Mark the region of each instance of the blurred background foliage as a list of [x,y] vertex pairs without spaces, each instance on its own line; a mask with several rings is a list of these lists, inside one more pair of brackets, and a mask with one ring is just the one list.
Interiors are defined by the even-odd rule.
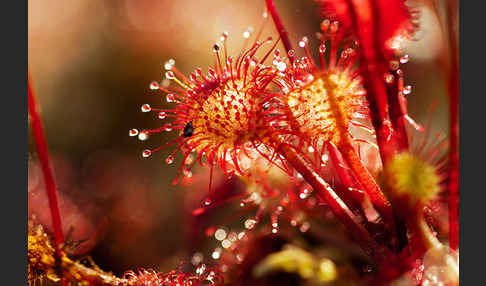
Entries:
[[[150,81],[162,79],[164,61],[174,58],[177,66],[186,75],[197,67],[205,68],[213,63],[212,46],[224,31],[229,32],[229,54],[238,54],[243,43],[242,33],[251,26],[256,30],[261,26],[264,0],[207,0],[203,1],[131,0],[88,0],[82,1],[28,0],[28,56],[33,85],[38,97],[58,181],[65,232],[72,226],[72,240],[88,239],[73,253],[79,257],[88,252],[102,268],[121,275],[125,270],[141,267],[150,267],[163,271],[174,269],[181,260],[189,260],[194,251],[199,251],[209,259],[204,235],[194,236],[198,231],[205,231],[191,219],[191,210],[199,206],[207,187],[207,170],[194,169],[194,185],[172,186],[179,162],[169,166],[165,164],[165,158],[172,149],[167,149],[146,159],[141,156],[142,150],[162,145],[176,135],[172,133],[154,135],[144,143],[129,137],[128,130],[132,128],[144,129],[160,127],[162,123],[151,113],[140,113],[140,106],[145,102],[157,107],[167,105],[164,98],[149,89]],[[447,132],[447,99],[441,72],[436,61],[443,51],[437,18],[426,5],[416,2],[415,7],[421,12],[420,27],[416,34],[416,39],[407,43],[405,51],[410,57],[410,62],[404,66],[406,84],[412,85],[413,90],[409,98],[409,112],[420,124],[433,116],[433,131]],[[317,51],[318,42],[315,37],[321,20],[315,3],[310,0],[303,1],[279,0],[276,4],[289,31],[291,40],[295,43],[303,36],[309,36],[311,51]],[[29,142],[29,214],[35,214],[40,221],[48,225],[50,219],[32,142]],[[229,204],[220,208],[220,213],[211,218],[217,220],[235,206]],[[266,26],[264,35],[277,36],[270,21]],[[432,116],[429,112],[432,102],[437,102],[439,107]]]

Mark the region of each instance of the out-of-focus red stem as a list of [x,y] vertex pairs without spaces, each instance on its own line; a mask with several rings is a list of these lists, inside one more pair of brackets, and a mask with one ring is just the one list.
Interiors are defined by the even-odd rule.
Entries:
[[450,224],[449,235],[450,247],[454,250],[458,249],[459,237],[459,224],[458,220],[459,212],[459,150],[458,152],[459,138],[458,109],[459,101],[458,48],[458,44],[456,34],[454,30],[454,22],[456,18],[456,11],[453,6],[457,7],[456,1],[448,0],[447,3],[447,26],[449,46],[450,62],[450,67],[448,83],[450,122],[450,146],[449,157],[450,163],[448,188],[449,194],[449,226]]
[[389,258],[391,254],[385,247],[381,247],[361,224],[356,219],[356,218],[343,201],[339,197],[330,186],[319,174],[314,171],[314,167],[299,156],[292,147],[286,144],[284,144],[280,147],[279,152],[302,176],[313,188],[317,195],[326,202],[334,214],[345,226],[352,236],[369,255],[379,263],[383,262],[385,258]]
[[[265,0],[267,8],[271,15],[274,23],[279,34],[285,49],[287,53],[288,54],[290,50],[293,50],[288,35],[288,33],[282,23],[280,17],[276,8],[273,0]],[[289,57],[289,58],[292,62],[293,57]]]
[[[42,121],[37,109],[37,105],[34,93],[31,84],[30,72],[29,74],[28,85],[28,111],[30,115],[32,131],[35,144],[44,179],[44,181],[46,188],[54,231],[54,237],[57,256],[62,258],[61,246],[64,240],[64,237],[62,229],[61,217],[58,203],[57,188],[50,162]],[[66,281],[63,280],[63,285],[68,285]]]

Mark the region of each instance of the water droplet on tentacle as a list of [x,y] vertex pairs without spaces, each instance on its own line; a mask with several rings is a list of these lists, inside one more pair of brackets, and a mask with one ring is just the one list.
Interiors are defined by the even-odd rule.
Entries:
[[400,58],[400,63],[403,64],[407,63],[409,60],[409,56],[407,55],[405,55]]

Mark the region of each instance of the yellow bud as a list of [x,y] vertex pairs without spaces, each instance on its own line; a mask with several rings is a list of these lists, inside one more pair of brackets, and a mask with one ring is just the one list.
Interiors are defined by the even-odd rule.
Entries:
[[255,277],[261,277],[271,272],[281,271],[298,274],[302,279],[311,279],[320,282],[326,282],[334,280],[337,278],[337,272],[335,264],[330,260],[326,258],[319,260],[315,258],[312,254],[295,246],[289,246],[280,251],[269,255],[255,267],[253,273]]
[[326,282],[335,280],[337,277],[337,270],[335,264],[330,260],[326,258],[322,258],[319,264],[319,267],[316,274],[316,279],[320,282]]
[[388,195],[393,199],[400,199],[404,197],[408,197],[410,205],[414,206],[418,203],[425,203],[436,196],[440,189],[440,178],[435,167],[421,159],[408,153],[401,153],[394,156],[391,161],[384,170],[383,178],[387,187]]

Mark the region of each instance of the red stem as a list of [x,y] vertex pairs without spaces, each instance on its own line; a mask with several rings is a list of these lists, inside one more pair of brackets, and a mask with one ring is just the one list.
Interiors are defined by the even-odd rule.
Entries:
[[459,150],[458,152],[459,138],[458,111],[459,99],[458,50],[457,38],[453,28],[454,26],[455,15],[452,10],[453,9],[451,1],[447,1],[447,27],[449,42],[450,61],[451,61],[448,84],[449,83],[448,91],[450,102],[449,101],[450,123],[450,137],[449,135],[450,144],[449,159],[450,163],[448,188],[449,194],[449,241],[451,249],[455,250],[458,248],[459,238],[459,223],[458,219],[459,213]]
[[64,237],[62,229],[61,217],[58,203],[57,192],[57,188],[50,162],[44,130],[40,116],[38,112],[34,93],[31,87],[31,82],[30,75],[29,73],[28,86],[28,111],[30,115],[33,136],[44,178],[44,181],[46,188],[54,231],[54,237],[57,256],[62,258],[61,246],[64,240]]
[[[276,8],[273,0],[265,0],[267,7],[267,8],[271,15],[274,23],[279,34],[285,49],[287,53],[288,54],[290,50],[294,50],[293,49],[288,36],[288,33],[282,23],[278,12]],[[294,57],[289,57],[289,60],[292,61]]]
[[[346,190],[338,193],[342,198],[344,202],[352,208],[357,210],[361,209],[361,202],[363,201],[363,197],[357,192],[360,188],[359,182],[357,182],[350,172],[349,167],[342,157],[342,155],[337,148],[332,142],[328,142],[326,145],[328,151],[334,167],[341,182],[345,186]],[[356,189],[356,192],[349,191],[349,187],[350,188]]]
[[[370,198],[374,206],[387,222],[391,224],[393,223],[392,210],[390,202],[389,202],[371,174],[370,174],[368,170],[362,163],[360,159],[356,153],[354,146],[352,146],[351,142],[342,142],[338,148],[346,162],[347,162],[360,183]],[[342,141],[349,141],[348,137],[347,140],[345,139]]]
[[[377,184],[374,178],[363,164],[357,154],[354,146],[349,134],[348,127],[346,124],[345,116],[341,110],[337,99],[334,94],[335,86],[329,82],[326,84],[330,87],[328,90],[328,101],[335,120],[336,127],[340,137],[337,148],[342,155],[344,159],[354,173],[355,177],[368,195],[374,207],[381,215],[392,237],[396,237],[395,224],[391,205]],[[392,239],[392,244],[394,244],[395,239]]]
[[356,219],[354,215],[324,179],[318,174],[314,170],[313,166],[301,158],[290,145],[283,144],[279,150],[279,153],[285,157],[288,162],[292,165],[313,188],[317,195],[326,202],[334,214],[345,226],[352,236],[369,255],[374,258],[377,263],[384,262],[385,258],[389,258],[391,254],[387,249],[380,246],[360,223]]
[[[382,161],[384,166],[386,165],[399,148],[399,145],[396,138],[397,134],[389,117],[389,103],[387,91],[387,87],[384,81],[384,76],[389,70],[382,56],[378,51],[382,50],[376,38],[376,26],[372,2],[370,1],[347,0],[347,2],[353,23],[354,28],[360,45],[359,52],[362,72],[364,80],[364,85],[367,91],[366,96],[369,103],[370,112],[372,123],[376,131],[378,144]],[[402,134],[398,138],[407,137]],[[394,104],[393,109],[396,108]]]
[[374,178],[368,170],[362,163],[356,152],[356,151],[350,140],[348,135],[341,143],[338,148],[346,162],[347,162],[361,185],[368,195],[373,206],[381,216],[389,233],[391,246],[395,249],[397,242],[397,233],[395,220],[392,207],[390,203],[376,182]]
[[[319,193],[324,194],[325,201],[332,200],[330,204],[332,210],[355,236],[359,242],[359,233],[364,232],[369,236],[368,232],[353,219],[355,219],[351,212],[325,181],[309,166],[298,164],[305,164],[291,148],[287,147],[286,153],[290,152],[294,154],[283,154],[293,166],[314,188]],[[376,92],[379,103],[374,108],[379,111],[371,114],[381,114],[374,121],[379,126],[377,134],[380,147],[380,152],[384,152],[382,158],[390,158],[395,151],[389,147],[394,147],[390,142],[391,135],[393,135],[392,125],[388,117],[388,108],[386,88],[383,81],[379,82],[376,69],[369,68],[366,72],[374,74],[368,77],[376,80],[370,85],[380,92]],[[373,203],[381,213],[393,232],[394,227],[394,223],[389,202],[386,199],[383,194],[365,168],[361,165],[362,168],[352,168],[354,172],[358,171],[359,180],[361,184],[366,184],[365,189]],[[288,39],[288,35],[280,19],[278,12],[275,7],[273,0],[265,0],[268,10],[271,14],[274,22],[287,52],[288,53],[292,48]],[[344,156],[349,159],[348,153]],[[370,101],[375,102],[373,97]],[[354,160],[354,163],[361,162]],[[293,56],[288,58],[292,60]],[[376,55],[373,53],[372,58]],[[376,243],[370,236],[371,240]],[[306,174],[301,172],[307,172]]]

